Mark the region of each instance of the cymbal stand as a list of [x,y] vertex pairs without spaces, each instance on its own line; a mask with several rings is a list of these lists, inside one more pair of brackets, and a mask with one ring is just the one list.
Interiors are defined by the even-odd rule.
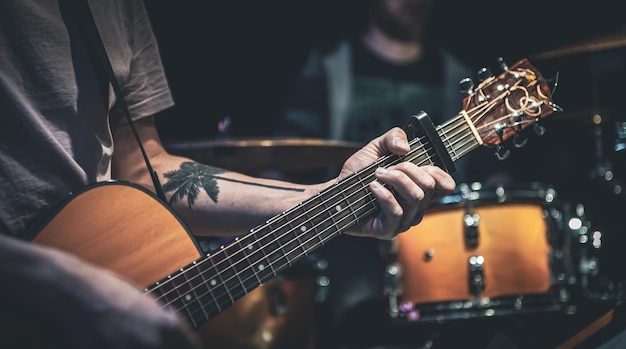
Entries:
[[[591,178],[594,179],[599,178],[603,184],[605,184],[613,194],[626,200],[626,188],[622,182],[616,178],[611,161],[604,154],[602,116],[599,114],[595,114],[592,119],[594,126],[595,156],[595,165],[591,172]],[[622,151],[626,148],[626,122],[615,122],[616,133],[615,146],[615,152]]]

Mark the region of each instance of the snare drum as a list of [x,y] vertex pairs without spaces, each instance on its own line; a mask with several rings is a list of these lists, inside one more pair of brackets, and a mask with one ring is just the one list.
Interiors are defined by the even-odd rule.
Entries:
[[391,244],[392,258],[387,270],[387,277],[395,280],[396,287],[388,287],[392,317],[419,321],[444,321],[449,319],[488,316],[515,312],[559,310],[567,305],[568,297],[566,286],[574,282],[569,245],[570,236],[563,221],[562,207],[557,200],[556,190],[552,186],[536,183],[520,186],[505,186],[483,187],[481,183],[459,184],[455,192],[441,200],[425,214],[423,221],[409,231],[399,235]]

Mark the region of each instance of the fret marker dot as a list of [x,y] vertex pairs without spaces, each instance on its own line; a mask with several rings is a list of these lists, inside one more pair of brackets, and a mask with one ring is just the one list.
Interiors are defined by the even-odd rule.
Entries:
[[253,245],[254,244],[251,244],[247,245],[247,247],[250,251],[251,250],[254,248]]
[[300,230],[303,232],[307,231],[307,227],[306,226],[302,226],[301,225]]
[[335,208],[336,211],[338,212],[342,210],[342,207],[339,205],[338,204]]
[[261,271],[265,269],[265,266],[262,264],[261,263],[258,267],[259,270]]
[[210,282],[211,285],[214,286],[215,286],[217,282],[216,281],[215,279],[212,279]]
[[188,294],[185,296],[185,300],[187,301],[191,301],[192,297],[192,296]]

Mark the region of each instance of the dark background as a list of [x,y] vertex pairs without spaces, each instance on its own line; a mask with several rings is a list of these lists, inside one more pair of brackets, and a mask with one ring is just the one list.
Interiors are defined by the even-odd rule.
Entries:
[[[217,121],[227,115],[233,120],[231,132],[233,137],[264,136],[270,134],[294,74],[312,46],[326,44],[344,34],[354,31],[364,10],[360,0],[190,1],[146,0],[160,45],[164,62],[177,105],[159,118],[164,139],[208,138],[215,136]],[[563,83],[555,98],[569,110],[568,97],[576,101],[575,110],[591,106],[590,95],[592,86],[588,83],[592,72],[589,54],[540,61],[532,60],[533,55],[613,35],[626,28],[626,21],[618,1],[605,0],[579,3],[569,1],[531,0],[524,1],[468,0],[437,0],[431,33],[438,42],[476,69],[495,66],[496,58],[500,55],[510,64],[523,57],[530,58],[534,64],[547,75],[559,70]]]

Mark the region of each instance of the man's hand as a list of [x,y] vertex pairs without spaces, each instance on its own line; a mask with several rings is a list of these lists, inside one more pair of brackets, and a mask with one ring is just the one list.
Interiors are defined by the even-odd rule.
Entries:
[[[438,167],[432,166],[424,166],[420,167],[410,162],[402,162],[387,168],[378,168],[375,173],[376,180],[371,183],[369,187],[379,204],[382,211],[354,227],[347,233],[352,235],[367,236],[383,239],[392,239],[398,234],[421,222],[425,211],[433,202],[450,193],[454,190],[456,183],[450,175]],[[341,179],[371,164],[382,156],[392,154],[403,156],[410,151],[406,134],[401,128],[393,128],[381,136],[373,140],[346,161],[338,178]],[[381,183],[386,183],[388,187],[384,187]]]

